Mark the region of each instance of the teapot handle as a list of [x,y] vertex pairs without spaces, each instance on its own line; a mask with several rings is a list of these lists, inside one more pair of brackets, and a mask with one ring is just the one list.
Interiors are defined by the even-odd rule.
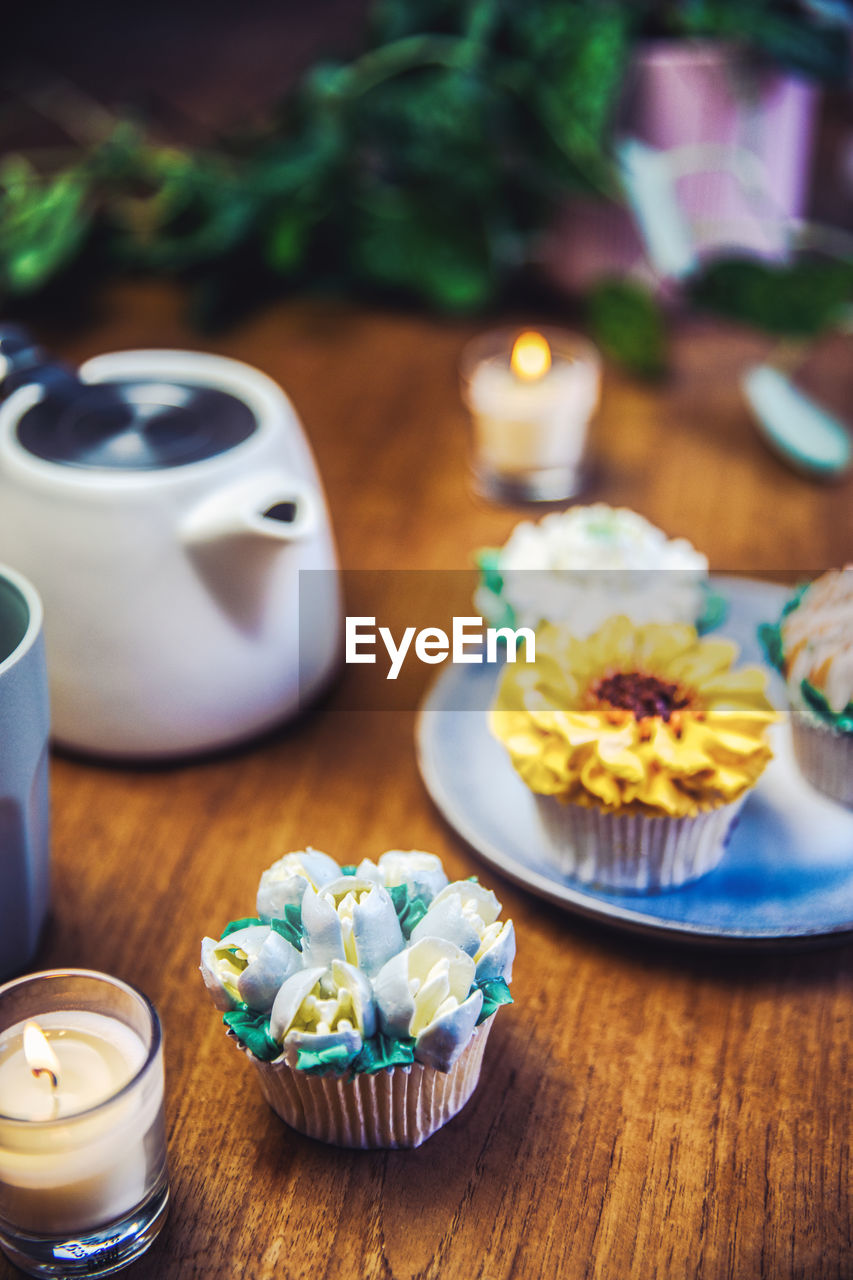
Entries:
[[200,502],[182,522],[181,532],[184,543],[196,547],[228,539],[248,537],[282,544],[299,541],[311,535],[318,527],[318,497],[312,487],[285,477],[263,475],[228,486]]

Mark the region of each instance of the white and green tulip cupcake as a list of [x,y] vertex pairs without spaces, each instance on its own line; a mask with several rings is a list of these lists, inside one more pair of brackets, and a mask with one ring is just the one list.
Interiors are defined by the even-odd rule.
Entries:
[[478,1083],[484,1047],[498,1007],[508,1002],[516,939],[511,921],[500,921],[500,902],[472,879],[449,885],[439,858],[423,851],[390,850],[377,859],[342,868],[325,854],[312,849],[283,856],[262,874],[257,900],[257,916],[230,922],[219,940],[204,938],[200,954],[203,980],[230,1033],[254,1064],[266,1100],[289,1126],[309,1136],[344,1147],[416,1147],[464,1107]]
[[760,627],[760,636],[768,657],[785,677],[790,706],[793,747],[800,770],[812,786],[837,803],[853,809],[853,564],[841,569],[828,571],[807,586],[800,588],[786,604],[778,622]]

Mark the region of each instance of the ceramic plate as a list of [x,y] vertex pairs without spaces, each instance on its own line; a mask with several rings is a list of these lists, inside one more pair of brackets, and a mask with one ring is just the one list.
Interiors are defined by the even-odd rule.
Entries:
[[[416,726],[419,767],[429,794],[446,819],[480,856],[517,883],[571,911],[634,931],[699,942],[773,944],[839,939],[853,934],[853,814],[820,795],[803,779],[794,761],[788,723],[774,727],[774,758],[747,801],[722,862],[710,875],[681,889],[647,896],[600,892],[550,868],[545,858],[532,796],[515,773],[503,748],[489,733],[485,712],[496,677],[494,667],[447,665],[425,699]],[[789,590],[749,579],[715,578],[713,583],[729,601],[728,617],[715,634],[728,635],[739,643],[743,661],[762,662],[756,631],[760,622],[776,620]],[[771,670],[770,694],[776,705],[785,706],[783,681]]]

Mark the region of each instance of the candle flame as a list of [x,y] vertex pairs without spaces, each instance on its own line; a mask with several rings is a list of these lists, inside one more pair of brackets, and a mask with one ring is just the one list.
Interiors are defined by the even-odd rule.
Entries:
[[34,1076],[47,1075],[54,1090],[58,1087],[60,1064],[57,1057],[40,1027],[34,1022],[27,1022],[24,1028],[23,1039],[24,1056]]
[[516,340],[513,346],[510,361],[512,371],[524,381],[533,381],[542,378],[551,367],[551,352],[547,340],[540,334],[534,331],[524,331]]

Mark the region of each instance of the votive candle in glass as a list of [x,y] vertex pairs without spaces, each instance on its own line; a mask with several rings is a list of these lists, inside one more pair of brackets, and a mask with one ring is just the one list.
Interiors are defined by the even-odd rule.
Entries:
[[161,1026],[155,1009],[143,994],[116,978],[86,970],[56,970],[25,976],[0,987],[0,1245],[12,1262],[32,1276],[101,1276],[127,1265],[154,1241],[167,1215],[168,1185],[163,1107],[164,1087]]
[[540,331],[496,330],[472,340],[463,350],[460,360],[461,393],[472,418],[470,465],[475,489],[483,496],[504,502],[557,501],[572,497],[582,488],[588,425],[600,399],[601,361],[596,348],[582,336],[548,327]]

